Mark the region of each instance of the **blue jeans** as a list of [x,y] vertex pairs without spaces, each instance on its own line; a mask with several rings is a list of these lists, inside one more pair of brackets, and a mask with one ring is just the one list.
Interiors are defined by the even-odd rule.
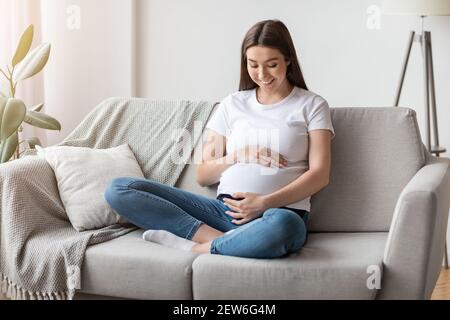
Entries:
[[210,253],[217,254],[251,258],[276,258],[300,250],[306,241],[307,234],[306,221],[308,217],[308,212],[303,210],[294,211],[285,207],[267,209],[261,217],[242,225],[236,225],[230,221],[234,218],[224,213],[231,210],[219,199],[212,199],[174,187],[168,186],[152,180],[123,177],[112,180],[105,193],[105,199],[118,214],[142,229],[166,230],[180,237],[191,240],[199,228],[203,223],[222,232],[233,231],[213,240],[211,246]]

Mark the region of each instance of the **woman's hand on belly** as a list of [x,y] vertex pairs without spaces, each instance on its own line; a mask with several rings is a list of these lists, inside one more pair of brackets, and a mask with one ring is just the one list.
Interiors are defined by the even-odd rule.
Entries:
[[232,198],[237,198],[240,200],[235,200],[227,198],[224,198],[224,202],[232,211],[226,211],[226,213],[235,219],[231,222],[238,225],[244,224],[253,220],[260,217],[268,208],[266,205],[264,196],[255,193],[245,192],[237,192],[232,194]]
[[238,162],[245,163],[255,163],[263,165],[262,166],[283,168],[287,166],[287,160],[280,154],[268,148],[259,146],[246,146],[246,147],[239,149],[235,151],[235,155]]

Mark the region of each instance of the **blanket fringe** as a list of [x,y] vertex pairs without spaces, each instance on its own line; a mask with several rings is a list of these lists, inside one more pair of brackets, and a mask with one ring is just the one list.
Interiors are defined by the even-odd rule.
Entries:
[[56,292],[33,292],[22,288],[8,279],[6,276],[0,273],[0,293],[4,294],[8,299],[15,300],[73,300],[75,294],[75,290],[62,291]]

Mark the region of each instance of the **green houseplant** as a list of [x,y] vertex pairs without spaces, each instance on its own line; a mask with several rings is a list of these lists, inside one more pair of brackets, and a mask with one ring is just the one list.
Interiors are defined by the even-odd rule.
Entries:
[[41,71],[45,66],[50,55],[51,45],[47,43],[42,44],[30,51],[34,33],[34,28],[31,24],[24,32],[20,39],[15,53],[11,61],[11,66],[7,66],[6,70],[0,69],[0,76],[5,78],[0,80],[1,85],[0,96],[0,163],[6,162],[12,159],[16,159],[20,157],[19,147],[23,143],[27,144],[29,148],[33,149],[37,145],[41,144],[38,138],[34,137],[19,141],[23,122],[31,125],[35,127],[52,130],[61,130],[61,125],[57,120],[41,112],[44,104],[40,104],[32,108],[28,109],[23,101],[15,97],[17,85],[22,81],[32,77]]

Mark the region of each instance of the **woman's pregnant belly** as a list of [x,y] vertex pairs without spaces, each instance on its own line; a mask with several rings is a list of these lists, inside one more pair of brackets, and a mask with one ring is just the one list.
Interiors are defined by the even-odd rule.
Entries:
[[222,173],[218,190],[218,194],[224,193],[231,194],[234,192],[250,192],[264,195],[271,193],[280,189],[296,179],[307,171],[307,166],[303,165],[297,166],[292,166],[285,168],[270,168],[254,163],[237,163],[230,167]]

